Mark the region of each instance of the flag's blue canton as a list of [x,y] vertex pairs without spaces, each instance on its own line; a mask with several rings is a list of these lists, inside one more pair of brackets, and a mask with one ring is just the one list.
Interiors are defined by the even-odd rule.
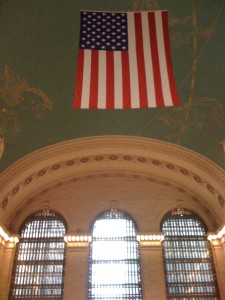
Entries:
[[127,13],[119,13],[97,12],[92,12],[82,11],[81,14],[80,42],[80,49],[103,50],[121,51],[129,49],[128,48],[127,20]]

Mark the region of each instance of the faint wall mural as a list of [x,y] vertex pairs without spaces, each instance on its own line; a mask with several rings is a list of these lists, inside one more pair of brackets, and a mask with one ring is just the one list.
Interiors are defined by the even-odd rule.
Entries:
[[[162,124],[172,129],[170,133],[166,132],[165,139],[180,144],[186,135],[194,130],[196,135],[199,139],[203,139],[207,136],[214,135],[213,130],[220,129],[225,135],[225,108],[223,103],[219,102],[216,98],[204,96],[200,97],[196,97],[194,94],[196,86],[196,73],[198,65],[198,62],[204,52],[209,41],[215,32],[218,21],[222,16],[222,12],[224,11],[225,1],[221,1],[221,4],[213,21],[204,28],[199,27],[197,17],[196,4],[196,0],[191,0],[191,10],[187,12],[187,16],[180,19],[171,11],[169,17],[170,34],[170,39],[171,47],[179,47],[183,45],[189,45],[192,49],[193,57],[191,66],[178,86],[178,90],[181,90],[184,84],[190,84],[189,92],[187,99],[181,99],[181,101],[185,100],[185,103],[178,107],[169,108],[158,113],[155,118],[154,118],[147,123],[143,129],[144,130],[155,125]],[[165,7],[161,7],[158,0],[133,0],[133,10],[163,10],[166,6],[166,1],[164,1]],[[204,40],[200,47],[198,44],[198,37]]]
[[52,109],[52,102],[46,94],[40,89],[30,86],[27,80],[23,78],[19,75],[14,72],[10,67],[6,65],[4,69],[3,73],[0,79],[0,158],[4,148],[4,139],[6,134],[6,130],[11,126],[15,132],[20,132],[22,128],[22,115],[27,113],[31,114],[35,118],[40,118],[48,111]]

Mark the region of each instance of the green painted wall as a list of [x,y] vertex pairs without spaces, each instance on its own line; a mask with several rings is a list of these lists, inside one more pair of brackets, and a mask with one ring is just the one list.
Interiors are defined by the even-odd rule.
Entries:
[[[225,167],[225,155],[220,141],[225,139],[225,104],[224,81],[225,76],[224,57],[225,41],[224,37],[225,1],[219,0],[133,0],[112,1],[106,0],[99,1],[77,0],[0,0],[0,78],[0,136],[4,141],[4,152],[0,161],[0,169],[3,170],[18,159],[35,150],[65,140],[96,135],[129,135],[140,136],[164,140],[189,148],[209,158],[222,167]],[[94,10],[108,10],[115,11],[169,9],[170,38],[173,63],[178,92],[182,105],[175,108],[164,108],[105,111],[107,110],[73,110],[72,105],[74,92],[79,30],[79,13],[81,9]]]

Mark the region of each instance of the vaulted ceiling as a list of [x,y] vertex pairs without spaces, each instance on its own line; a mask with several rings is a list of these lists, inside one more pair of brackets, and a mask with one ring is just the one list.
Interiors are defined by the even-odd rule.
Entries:
[[[0,55],[0,151],[2,155],[0,163],[1,172],[26,155],[41,148],[61,142],[89,136],[116,135],[137,136],[170,142],[191,149],[208,158],[221,167],[225,167],[225,156],[221,142],[225,137],[225,105],[224,82],[225,75],[224,60],[225,41],[224,36],[225,1],[219,0],[132,0],[113,1],[107,0],[96,1],[90,0],[46,0],[42,1],[30,0],[2,0],[0,6],[0,34],[1,38]],[[72,108],[74,92],[79,32],[79,13],[81,9],[118,11],[139,10],[168,10],[170,37],[173,65],[177,88],[181,103],[181,107],[123,110],[77,110]]]

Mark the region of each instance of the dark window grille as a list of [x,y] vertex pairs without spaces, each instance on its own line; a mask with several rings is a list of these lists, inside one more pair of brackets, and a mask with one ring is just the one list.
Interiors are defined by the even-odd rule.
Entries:
[[90,247],[89,268],[89,283],[88,300],[121,300],[125,299],[130,300],[142,300],[142,292],[140,270],[140,260],[138,243],[136,239],[136,225],[129,215],[122,211],[112,209],[99,215],[94,222],[92,229],[93,237]]
[[168,213],[162,221],[162,230],[164,233],[163,250],[168,299],[200,299],[204,300],[208,299],[212,300],[216,300],[220,299],[211,249],[210,244],[206,238],[206,228],[201,219],[194,213],[186,209],[179,208]]
[[31,299],[62,299],[63,296],[65,256],[65,248],[64,235],[66,231],[66,226],[64,220],[55,212],[48,210],[43,210],[35,213],[28,217],[22,226],[20,232],[21,238],[17,246],[14,264],[13,273],[9,295],[9,299],[22,299],[26,300]]

